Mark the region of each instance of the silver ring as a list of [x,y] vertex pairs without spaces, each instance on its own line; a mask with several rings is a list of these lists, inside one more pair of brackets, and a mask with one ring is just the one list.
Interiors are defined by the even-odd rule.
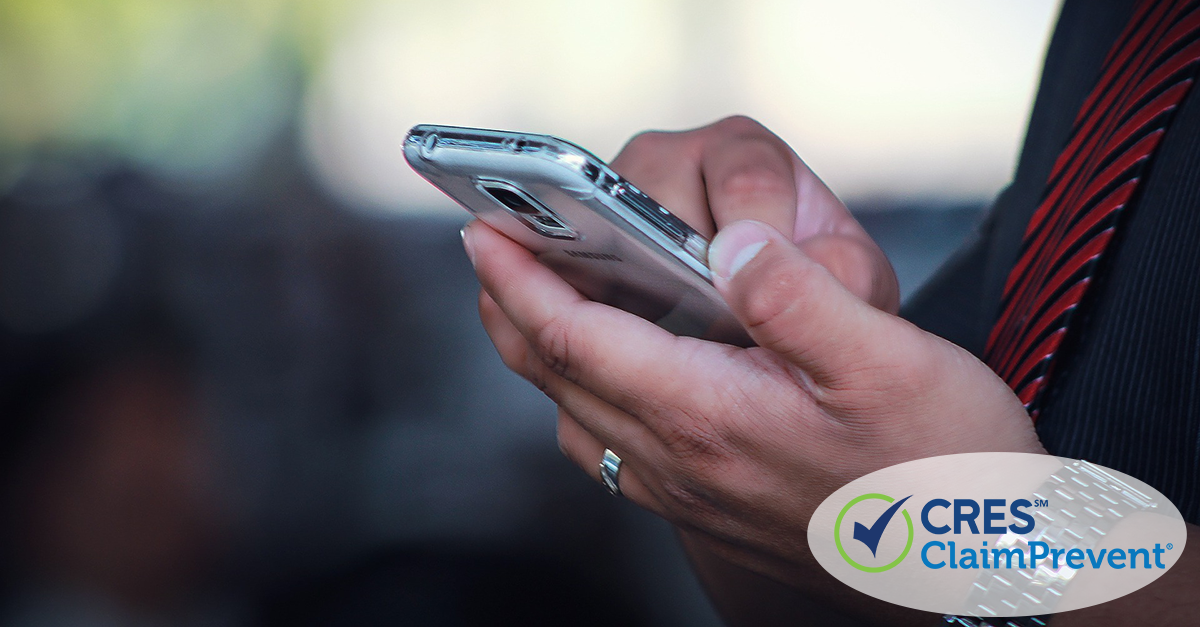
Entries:
[[613,496],[621,496],[621,491],[618,483],[621,464],[622,460],[611,450],[606,448],[602,459],[599,465],[601,478],[604,485]]

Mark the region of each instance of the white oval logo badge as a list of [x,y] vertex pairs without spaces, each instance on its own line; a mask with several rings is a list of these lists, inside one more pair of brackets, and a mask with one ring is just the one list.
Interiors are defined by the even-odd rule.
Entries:
[[1184,550],[1187,526],[1177,508],[1159,492],[1129,475],[1083,461],[1024,453],[972,453],[921,459],[880,470],[854,481],[833,493],[814,512],[808,530],[809,547],[820,564],[839,580],[868,595],[905,607],[945,614],[996,617],[1042,615],[1088,607],[1124,596],[1154,581],[1175,564]]

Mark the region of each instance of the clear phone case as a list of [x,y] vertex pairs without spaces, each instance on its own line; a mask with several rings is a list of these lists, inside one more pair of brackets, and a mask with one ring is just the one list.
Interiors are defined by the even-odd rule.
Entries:
[[713,286],[707,264],[707,240],[616,173],[598,158],[576,145],[551,136],[512,132],[419,124],[410,131],[404,143],[405,158],[415,170],[473,214],[535,253],[540,260],[591,300],[605,303],[645,318],[674,333],[744,346],[752,343]]

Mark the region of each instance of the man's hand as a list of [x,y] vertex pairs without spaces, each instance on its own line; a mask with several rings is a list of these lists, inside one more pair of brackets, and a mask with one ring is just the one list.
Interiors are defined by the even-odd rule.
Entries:
[[757,219],[788,235],[808,256],[825,267],[854,294],[882,310],[895,314],[899,306],[899,290],[894,272],[883,253],[852,216],[845,206],[782,140],[754,120],[737,115],[696,130],[681,132],[646,132],[635,136],[612,162],[612,167],[706,237],[712,238],[718,228],[740,219]]
[[896,317],[896,281],[883,257],[841,205],[783,143],[752,122],[739,118],[689,133],[637,137],[614,163],[628,178],[703,231],[721,227],[709,253],[716,285],[759,347],[744,349],[673,335],[633,315],[587,300],[520,246],[479,222],[464,229],[465,245],[483,285],[479,308],[486,328],[506,364],[543,390],[559,407],[559,443],[565,454],[598,480],[598,463],[606,446],[622,457],[621,488],[626,497],[684,529],[688,540],[733,563],[784,582],[799,584],[816,567],[806,545],[806,525],[813,510],[831,491],[873,470],[912,459],[968,451],[1043,451],[1021,404],[1002,381],[969,353]]

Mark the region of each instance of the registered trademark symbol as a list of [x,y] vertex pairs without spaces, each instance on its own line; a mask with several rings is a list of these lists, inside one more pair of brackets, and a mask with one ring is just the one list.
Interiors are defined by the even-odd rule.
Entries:
[[1169,543],[1165,546],[1168,550],[1172,550],[1173,548],[1173,543]]

